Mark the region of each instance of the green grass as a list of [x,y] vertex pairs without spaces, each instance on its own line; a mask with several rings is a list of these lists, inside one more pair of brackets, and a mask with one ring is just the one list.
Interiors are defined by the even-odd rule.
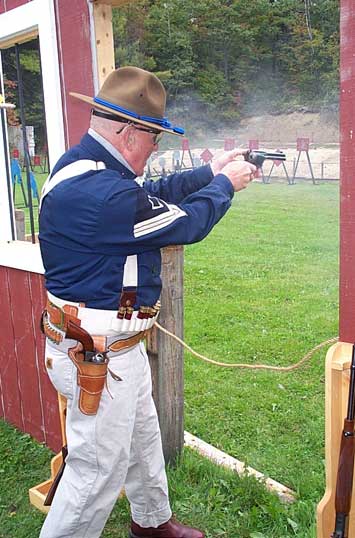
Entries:
[[[258,538],[295,536],[300,521],[309,522],[309,515],[302,503],[283,507],[276,496],[267,492],[263,485],[250,476],[241,478],[223,469],[216,467],[190,450],[186,449],[175,470],[168,467],[169,484],[173,510],[177,512],[181,521],[206,529],[206,538]],[[29,488],[47,478],[51,453],[43,446],[0,420],[0,452],[2,456],[0,464],[0,538],[35,538],[39,533],[45,516],[29,504],[27,493]],[[130,518],[127,500],[123,498],[118,501],[102,534],[103,538],[126,538]]]
[[[286,365],[296,362],[313,346],[337,334],[338,326],[338,184],[325,184],[314,186],[307,184],[288,185],[277,183],[268,185],[255,184],[237,197],[227,217],[220,222],[204,242],[185,248],[185,339],[196,349],[209,357],[228,362],[264,363],[274,365]],[[324,492],[324,350],[316,354],[308,367],[289,373],[224,369],[200,363],[190,356],[186,356],[186,429],[214,445],[297,491],[302,500],[314,508]]]
[[[30,216],[28,204],[28,200],[27,177],[25,169],[22,173],[22,178],[25,196],[25,199],[20,184],[15,184],[15,205],[16,209],[24,210],[25,214],[25,226],[26,234],[31,234],[30,221]],[[40,196],[41,189],[48,175],[47,173],[41,173],[37,167],[33,172],[36,179],[37,187]],[[34,225],[35,233],[39,232],[38,231],[38,200],[34,198],[32,192],[33,215],[34,221]]]
[[[231,210],[202,243],[185,247],[185,340],[203,354],[222,361],[286,365],[296,362],[313,346],[337,334],[338,326],[338,183],[316,185],[300,183],[293,186],[275,182],[270,185],[255,184],[235,197]],[[315,355],[307,367],[288,373],[224,369],[203,363],[185,354],[185,429],[296,491],[298,500],[292,505],[284,506],[251,477],[242,479],[214,466],[187,449],[176,469],[168,469],[173,508],[181,519],[206,529],[208,538],[258,538],[315,537],[315,509],[324,492],[324,366],[326,348]],[[0,481],[0,538],[24,538],[36,536],[43,518],[27,504],[27,488],[48,478],[50,452],[2,423],[0,450],[8,455],[1,459]],[[118,503],[103,534],[105,538],[125,536],[129,518],[125,500]]]

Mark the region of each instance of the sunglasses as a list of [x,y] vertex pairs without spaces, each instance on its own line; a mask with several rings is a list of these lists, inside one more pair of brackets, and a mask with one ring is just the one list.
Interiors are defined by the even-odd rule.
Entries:
[[135,129],[139,131],[142,131],[150,133],[154,135],[152,139],[154,145],[158,144],[161,140],[163,136],[164,133],[163,132],[152,129],[138,127],[134,124],[132,124]]
[[[93,109],[91,114],[99,117],[120,123],[125,123],[132,126],[137,130],[147,132],[154,135],[153,140],[154,145],[158,144],[161,140],[163,136],[164,132],[154,129],[146,128],[134,123],[134,122],[120,118],[112,114],[100,111]],[[120,134],[126,126],[125,126],[117,131],[116,130],[116,134]]]

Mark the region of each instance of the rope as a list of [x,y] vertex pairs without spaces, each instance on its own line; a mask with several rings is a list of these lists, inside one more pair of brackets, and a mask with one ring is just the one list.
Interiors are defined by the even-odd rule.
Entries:
[[157,322],[155,322],[155,326],[162,332],[173,338],[185,348],[193,355],[204,361],[218,366],[230,368],[260,369],[276,371],[287,372],[300,368],[303,365],[320,349],[327,345],[334,343],[338,341],[338,337],[331,338],[315,346],[307,353],[295,364],[283,367],[260,364],[234,363],[225,363],[210,359],[203,355],[195,351],[181,339],[163,327]]

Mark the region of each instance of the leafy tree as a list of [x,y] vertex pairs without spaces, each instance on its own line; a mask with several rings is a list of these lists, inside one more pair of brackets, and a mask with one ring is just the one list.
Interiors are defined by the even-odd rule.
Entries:
[[[26,124],[34,127],[36,146],[41,151],[46,145],[46,135],[42,84],[38,41],[38,39],[19,45],[19,51],[23,88],[25,114]],[[2,51],[2,60],[5,82],[5,97],[16,104],[16,108],[13,112],[12,119],[12,124],[20,124],[20,109],[18,87],[18,78],[16,66],[16,57],[15,48],[11,47]]]
[[198,121],[208,117],[234,120],[244,114],[291,109],[298,106],[317,108],[337,101],[339,53],[339,6],[336,0],[309,1],[299,0],[186,0],[141,0],[117,11],[115,22],[119,42],[116,49],[116,56],[122,63],[131,63],[153,70],[162,78],[168,89],[170,106],[180,115],[192,110]]

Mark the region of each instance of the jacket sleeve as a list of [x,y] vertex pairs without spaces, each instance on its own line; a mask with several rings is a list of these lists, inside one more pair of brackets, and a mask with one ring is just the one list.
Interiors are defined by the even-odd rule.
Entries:
[[195,169],[179,173],[175,173],[156,181],[150,180],[144,182],[143,187],[148,193],[161,199],[169,203],[173,203],[177,204],[181,202],[189,195],[199,190],[210,183],[214,177],[210,165],[206,165]]
[[208,185],[184,198],[180,204],[171,204],[160,198],[150,195],[144,188],[137,186],[111,198],[102,212],[101,224],[98,233],[99,242],[93,242],[92,247],[106,254],[137,254],[154,249],[176,244],[187,244],[199,241],[205,237],[226,212],[230,206],[234,193],[232,185],[228,178],[222,174],[218,174]]

